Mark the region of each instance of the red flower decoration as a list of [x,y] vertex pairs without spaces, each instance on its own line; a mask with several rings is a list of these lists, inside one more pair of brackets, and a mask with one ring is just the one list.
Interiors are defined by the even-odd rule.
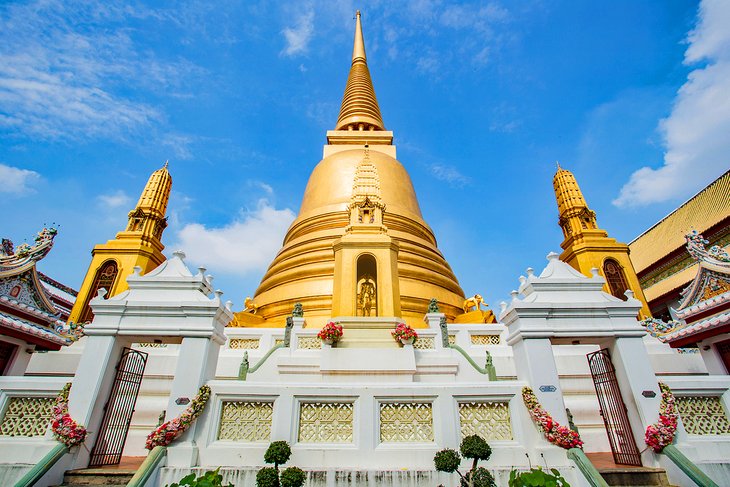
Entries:
[[675,399],[669,387],[665,384],[660,382],[659,387],[662,394],[659,411],[659,421],[647,427],[645,434],[645,443],[657,453],[659,453],[667,446],[673,442],[676,432],[678,420],[675,404]]
[[206,404],[210,397],[211,391],[209,386],[205,385],[200,388],[197,396],[192,400],[190,405],[186,409],[180,416],[162,424],[147,436],[145,448],[151,450],[156,446],[167,446],[180,436],[187,430],[203,411]]
[[70,448],[83,442],[87,436],[87,431],[83,426],[79,425],[73,420],[68,412],[68,399],[71,383],[67,383],[60,392],[56,399],[56,403],[53,408],[53,414],[54,418],[51,424],[52,431],[56,439]]
[[549,442],[566,449],[575,448],[582,448],[583,442],[577,432],[559,424],[558,422],[553,420],[547,411],[544,410],[537,399],[532,389],[525,386],[522,390],[523,401],[529,412],[531,417],[537,426],[543,433]]
[[321,329],[317,335],[321,340],[330,340],[334,342],[338,341],[343,335],[343,327],[340,325],[330,321]]

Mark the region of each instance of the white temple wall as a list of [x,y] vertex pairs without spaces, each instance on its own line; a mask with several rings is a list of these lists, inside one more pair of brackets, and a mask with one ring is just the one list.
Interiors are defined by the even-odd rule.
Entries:
[[[610,451],[602,420],[598,412],[598,403],[585,355],[596,350],[598,346],[586,345],[554,345],[556,363],[566,406],[574,416],[574,420],[586,442],[586,451]],[[136,347],[150,354],[124,452],[125,456],[145,456],[144,440],[157,424],[160,413],[166,410],[177,360],[178,345],[149,343]],[[503,329],[502,325],[449,325],[449,333],[454,336],[454,342],[466,349],[478,364],[484,364],[484,350],[489,350],[493,357],[498,376],[502,379],[512,380],[516,378],[512,349],[503,342],[497,345],[472,344],[471,333],[496,327]],[[700,353],[680,353],[648,335],[644,340],[654,369],[659,376],[672,377],[679,375],[707,375]],[[60,351],[33,355],[27,373],[33,375],[73,376],[86,341],[84,337],[77,343]],[[244,338],[260,339],[259,348],[248,350],[252,366],[279,339],[283,339],[283,329],[229,329],[225,330],[229,338]],[[244,349],[230,349],[230,342],[220,350],[216,379],[232,379],[237,377]],[[476,372],[461,358],[458,381],[484,381],[484,376]],[[425,383],[457,381],[454,375],[416,373],[413,380]],[[247,379],[252,383],[273,379],[277,374],[265,367]],[[326,380],[312,369],[310,375],[301,370],[290,381]],[[425,366],[429,358],[438,352],[416,350],[421,365]],[[318,350],[299,350],[298,354],[315,358],[318,354]]]

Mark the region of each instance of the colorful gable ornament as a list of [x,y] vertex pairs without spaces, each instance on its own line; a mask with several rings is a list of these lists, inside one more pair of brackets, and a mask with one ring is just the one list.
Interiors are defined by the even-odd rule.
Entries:
[[66,325],[45,286],[41,282],[41,275],[36,268],[36,263],[41,260],[50,252],[57,232],[56,228],[45,228],[36,236],[33,246],[25,243],[15,248],[11,240],[3,239],[0,249],[0,335],[23,340],[27,343],[47,350],[59,350],[61,346],[69,345],[81,336],[83,327]]
[[708,249],[705,246],[709,243],[698,232],[694,231],[686,236],[688,253],[699,263],[697,273],[693,281],[682,292],[682,299],[676,310],[677,322],[665,323],[655,319],[644,320],[643,324],[647,327],[647,331],[674,348],[686,346],[717,335],[730,332],[730,255],[722,248],[716,245]]

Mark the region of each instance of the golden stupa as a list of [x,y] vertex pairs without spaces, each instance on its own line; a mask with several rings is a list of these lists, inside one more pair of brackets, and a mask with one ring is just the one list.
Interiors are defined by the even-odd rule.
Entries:
[[406,170],[397,159],[392,132],[385,130],[368,68],[362,32],[360,12],[357,12],[352,63],[336,128],[328,133],[323,158],[314,169],[308,181],[298,216],[289,228],[280,251],[271,264],[253,298],[247,299],[246,310],[237,314],[233,326],[281,326],[296,303],[302,303],[309,326],[320,327],[333,316],[377,316],[401,318],[413,326],[424,326],[422,320],[431,298],[437,298],[441,310],[450,321],[463,312],[464,294],[450,267],[439,250],[433,232],[423,219],[412,183]]

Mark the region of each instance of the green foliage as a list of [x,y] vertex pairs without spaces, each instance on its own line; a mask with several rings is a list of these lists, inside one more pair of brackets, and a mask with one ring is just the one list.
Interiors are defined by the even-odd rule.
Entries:
[[484,439],[477,435],[470,435],[463,439],[460,446],[460,451],[465,458],[487,461],[490,457],[492,452],[490,445]]
[[436,470],[448,473],[452,473],[456,471],[460,465],[461,459],[459,453],[451,449],[445,449],[436,453],[434,457],[434,463]]
[[469,478],[473,483],[473,487],[496,487],[495,479],[492,475],[486,468],[482,467],[478,467],[475,469],[468,473]]
[[191,487],[233,487],[233,484],[222,485],[223,476],[219,474],[220,467],[214,471],[208,471],[203,475],[197,478],[194,473],[192,473],[186,476],[177,483],[170,484],[166,487],[182,487],[186,486]]
[[282,472],[280,477],[281,487],[302,487],[306,480],[306,476],[304,471],[297,467],[288,467]]
[[264,456],[264,461],[267,463],[273,463],[277,469],[279,465],[286,463],[289,459],[291,455],[291,449],[289,445],[286,441],[275,441],[271,443]]
[[272,467],[264,467],[259,470],[256,476],[256,487],[279,487],[280,485],[278,472],[276,468]]
[[554,469],[550,469],[550,473],[544,471],[539,466],[528,471],[521,473],[515,470],[511,470],[508,487],[571,487],[562,476],[558,470]]

